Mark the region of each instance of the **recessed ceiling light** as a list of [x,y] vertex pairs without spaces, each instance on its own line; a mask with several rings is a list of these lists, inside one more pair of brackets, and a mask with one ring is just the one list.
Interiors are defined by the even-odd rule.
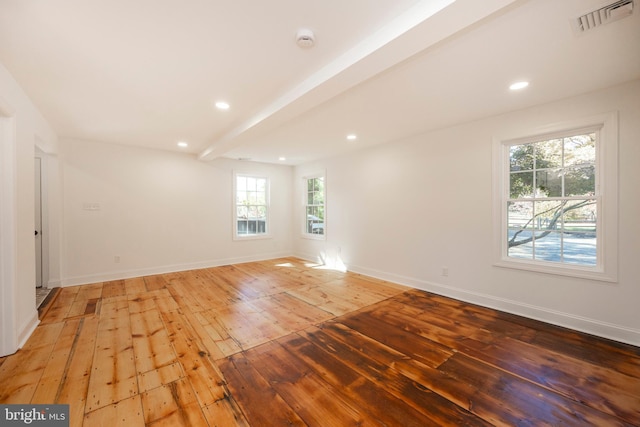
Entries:
[[357,135],[354,134],[350,134],[346,136],[347,140],[351,140],[352,141],[357,139]]
[[230,106],[227,102],[221,101],[219,101],[215,103],[216,108],[220,109],[221,110],[227,110],[231,107]]
[[184,148],[188,146],[188,143],[183,141],[181,141],[176,144],[180,147],[183,147]]
[[520,90],[526,88],[529,84],[529,82],[527,81],[519,81],[521,82],[516,82],[510,85],[509,88],[511,91]]
[[279,161],[286,161],[286,157],[281,156],[280,158],[279,156]]

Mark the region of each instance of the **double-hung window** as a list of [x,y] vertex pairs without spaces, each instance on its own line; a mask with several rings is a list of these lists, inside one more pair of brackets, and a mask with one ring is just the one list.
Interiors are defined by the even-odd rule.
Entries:
[[325,223],[325,180],[324,176],[304,177],[304,226],[303,235],[314,238],[324,238],[326,232]]
[[518,143],[509,146],[509,193],[507,201],[507,256],[513,258],[544,261],[563,264],[572,264],[593,267],[597,265],[597,224],[599,196],[596,192],[596,131],[589,130],[562,137],[527,143]]
[[234,183],[235,203],[234,228],[234,237],[238,239],[256,237],[264,237],[268,236],[269,228],[268,220],[269,208],[269,181],[267,177],[236,174]]
[[616,201],[614,192],[617,184],[615,162],[611,157],[616,155],[615,126],[613,119],[604,122],[527,138],[499,142],[498,152],[500,172],[497,185],[493,190],[500,192],[496,206],[500,213],[498,255],[498,265],[559,274],[608,280],[615,280]]

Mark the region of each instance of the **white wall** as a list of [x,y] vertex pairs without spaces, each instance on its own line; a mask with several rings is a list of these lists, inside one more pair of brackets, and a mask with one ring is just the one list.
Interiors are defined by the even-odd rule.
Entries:
[[49,152],[55,152],[57,145],[56,136],[52,129],[7,70],[0,63],[0,116],[2,116],[2,147],[0,155],[3,169],[2,198],[0,207],[3,226],[0,231],[1,249],[3,258],[0,288],[2,295],[0,306],[2,313],[0,355],[14,352],[28,337],[38,323],[37,312],[35,305],[34,191],[34,156],[36,140]]
[[[446,295],[630,343],[640,346],[640,222],[640,195],[638,188],[640,177],[640,80],[628,84],[562,101],[424,134],[408,139],[297,167],[295,171],[295,230],[300,230],[303,216],[301,205],[301,177],[324,169],[327,175],[327,241],[317,241],[301,238],[299,232],[294,235],[295,252],[302,257],[312,259],[324,256],[331,260],[338,255],[349,269]],[[551,124],[611,112],[619,111],[619,244],[618,283],[610,283],[500,268],[492,265],[492,138],[497,135],[514,135]],[[447,278],[441,275],[444,266],[450,270]]]
[[[61,140],[60,160],[63,177],[64,216],[63,251],[63,285],[73,285],[129,277],[283,256],[292,254],[291,221],[291,196],[292,168],[288,166],[263,164],[222,159],[211,162],[198,161],[193,155],[85,141]],[[264,174],[271,179],[271,224],[272,238],[234,242],[232,232],[233,170],[241,172]],[[99,205],[99,210],[85,210],[85,204]]]

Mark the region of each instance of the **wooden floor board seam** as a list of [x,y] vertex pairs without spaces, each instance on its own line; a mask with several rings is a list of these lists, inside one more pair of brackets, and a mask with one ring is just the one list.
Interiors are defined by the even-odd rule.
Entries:
[[63,372],[61,373],[61,377],[59,385],[55,395],[54,402],[58,403],[63,387],[67,380],[69,369],[73,360],[79,339],[84,324],[84,320],[85,319],[81,318],[77,327],[73,342],[67,358]]

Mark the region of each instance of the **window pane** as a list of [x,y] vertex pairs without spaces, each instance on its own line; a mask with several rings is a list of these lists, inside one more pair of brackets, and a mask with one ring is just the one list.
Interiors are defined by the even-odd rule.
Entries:
[[533,259],[533,253],[532,232],[530,231],[519,229],[511,229],[510,227],[508,235],[508,256],[523,259]]
[[584,166],[580,167],[570,168],[565,171],[565,196],[591,196],[595,195],[595,166]]
[[538,230],[557,230],[561,228],[561,224],[564,202],[560,201],[541,201],[534,203],[535,214],[534,227]]
[[590,133],[592,134],[580,135],[564,138],[564,165],[569,166],[588,163],[594,163],[596,154],[595,149],[595,133]]
[[236,204],[246,204],[247,200],[247,196],[246,191],[238,191],[236,195]]
[[315,192],[313,195],[313,204],[319,205],[323,205],[324,203],[324,193],[320,191],[319,192]]
[[316,219],[315,212],[315,207],[308,206],[306,209],[306,221],[307,225],[306,230],[307,233],[312,233],[313,231],[313,225]]
[[246,219],[248,216],[248,208],[245,206],[238,206],[237,209],[237,218],[242,219]]
[[562,181],[560,169],[551,169],[549,170],[536,171],[536,197],[562,197]]
[[533,170],[533,153],[534,149],[532,144],[524,144],[520,145],[515,145],[510,147],[510,171],[516,171]]
[[307,200],[307,204],[310,205],[314,204],[314,194],[316,194],[312,191],[310,192],[308,192]]
[[238,220],[237,223],[237,234],[248,234],[248,221],[244,220]]
[[248,191],[256,191],[256,179],[251,177],[247,177],[246,180],[247,181],[246,186]]
[[589,266],[595,266],[597,262],[597,242],[595,233],[564,233],[564,243],[563,247],[564,251],[563,256],[564,262],[574,264]]
[[257,202],[257,193],[254,191],[251,191],[247,192],[247,199],[249,204],[256,204]]
[[246,191],[246,179],[247,178],[238,176],[236,183],[237,181],[236,187],[237,191]]
[[257,190],[259,192],[266,193],[266,179],[262,178],[256,180]]
[[562,161],[563,139],[553,139],[555,140],[542,141],[534,144],[535,148],[535,169],[554,168],[558,168],[562,166]]
[[591,199],[572,201],[565,206],[563,222],[564,222],[564,261],[568,263],[589,266],[595,266],[597,263],[597,241],[596,237],[597,225],[597,208],[596,201]]
[[533,195],[533,172],[521,172],[517,173],[510,173],[510,198],[515,199],[515,198],[532,197]]
[[533,227],[533,202],[508,202],[508,225],[509,229],[516,229],[529,228]]
[[565,206],[563,214],[564,228],[566,232],[580,233],[596,231],[597,206],[595,200],[586,199],[588,200],[576,200],[572,201]]
[[547,232],[543,233],[538,233],[534,243],[535,249],[535,259],[545,261],[558,262],[562,262],[562,246],[561,237],[562,233],[556,232]]

